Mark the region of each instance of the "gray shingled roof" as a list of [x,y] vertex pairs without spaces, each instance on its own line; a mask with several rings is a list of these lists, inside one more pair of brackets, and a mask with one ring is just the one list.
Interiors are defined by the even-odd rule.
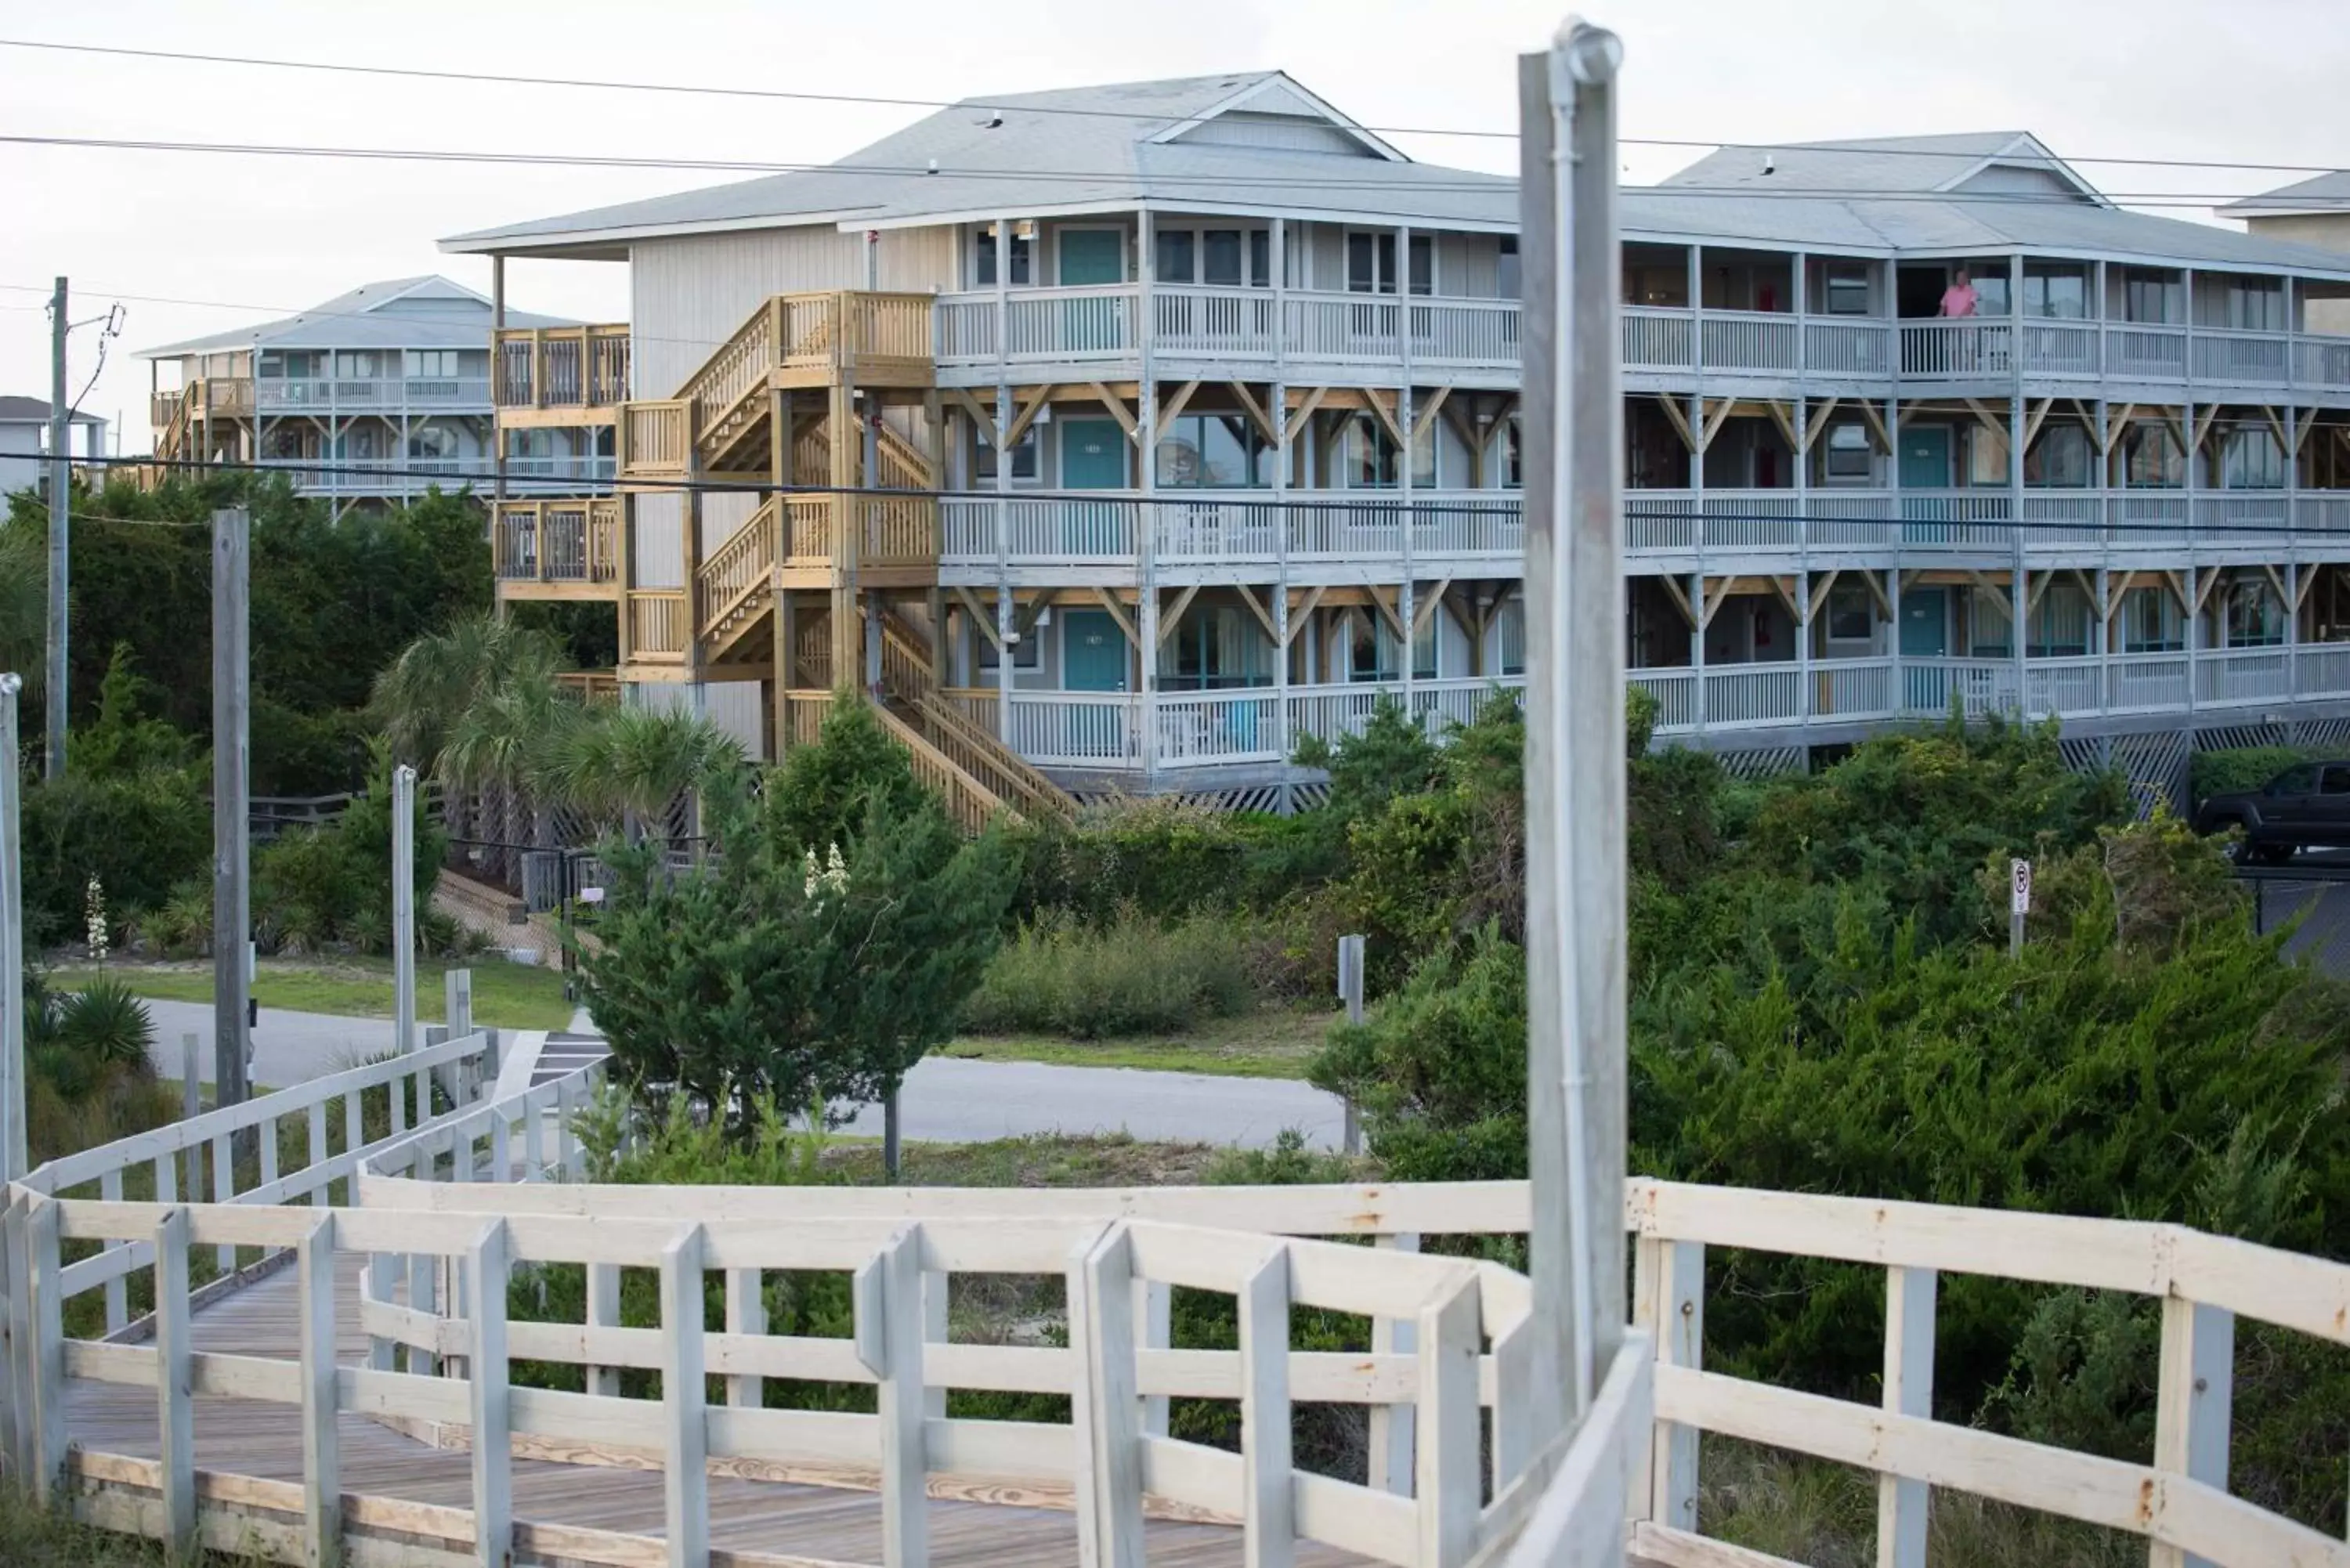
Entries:
[[[1296,88],[1281,72],[1243,73],[973,99],[931,114],[832,165],[463,234],[442,241],[444,251],[623,256],[630,237],[819,223],[839,227],[1148,205],[1161,210],[1254,212],[1513,231],[1518,218],[1514,179],[1386,158],[1153,140],[1254,88]],[[2041,167],[2088,187],[2026,131],[2001,131],[1721,149],[1656,187],[1625,190],[1619,215],[1627,238],[1805,246],[1823,251],[1883,254],[1898,250],[1960,254],[2022,248],[2350,274],[2350,262],[2323,250],[2065,199],[1998,200],[1944,191],[1993,159]],[[1766,150],[1776,172],[1761,174]]]
[[[53,404],[47,399],[0,394],[0,423],[14,424],[30,423],[45,425],[49,421]],[[103,424],[104,421],[97,415],[77,411],[70,416],[75,423],[92,426]]]
[[451,236],[441,245],[455,253],[518,248],[532,243],[609,243],[629,234],[772,222],[881,223],[937,213],[1030,212],[1114,202],[1193,203],[1206,209],[1320,209],[1379,216],[1439,218],[1473,226],[1515,224],[1515,182],[1507,178],[1382,159],[1367,147],[1363,156],[1188,143],[1157,143],[1150,139],[1267,82],[1295,87],[1281,72],[1259,71],[968,99],[927,117],[823,169],[790,172]]
[[2001,154],[2056,170],[2072,178],[2028,132],[2003,131],[1948,135],[1724,147],[1666,179],[1663,186],[1720,189],[1788,190],[1827,195],[1892,191],[1924,194],[1942,191]]
[[[150,359],[255,347],[344,348],[480,348],[487,337],[492,307],[488,298],[442,275],[422,275],[369,283],[288,317],[139,351],[138,358]],[[560,327],[579,325],[567,319],[510,310],[505,318],[514,327]]]
[[2350,212],[2350,171],[2324,173],[2216,208],[2218,214],[2239,218]]

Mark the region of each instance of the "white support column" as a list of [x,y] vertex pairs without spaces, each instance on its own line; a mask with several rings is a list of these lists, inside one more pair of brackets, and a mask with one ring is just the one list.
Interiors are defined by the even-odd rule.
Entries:
[[[1704,521],[1706,451],[1700,445],[1692,449],[1690,455],[1690,493],[1691,500],[1691,540],[1699,568],[1689,579],[1689,599],[1695,623],[1691,633],[1692,716],[1695,733],[1704,735],[1707,717],[1705,664],[1705,578],[1706,533]],[[1700,441],[1704,441],[1705,405],[1700,379],[1700,389],[1690,396],[1689,427]],[[1691,265],[1692,289],[1701,280],[1694,258]],[[1697,332],[1693,321],[1691,333],[1693,358]]]
[[1140,496],[1137,533],[1139,600],[1135,622],[1139,637],[1136,668],[1141,729],[1141,760],[1147,785],[1155,784],[1159,767],[1159,731],[1158,699],[1159,602],[1155,543],[1159,522],[1155,498],[1157,394],[1155,343],[1155,262],[1151,213],[1147,209],[1137,210],[1139,303],[1136,327],[1140,371],[1136,415],[1135,486]]
[[[1016,622],[1009,565],[1010,502],[1013,458],[1004,438],[1014,420],[1013,394],[1005,372],[1000,370],[995,400],[993,439],[996,499],[993,507],[997,566],[996,635],[998,699],[997,737],[1009,744],[1013,734],[1012,695],[1014,689],[1015,651],[1010,639]],[[999,263],[1008,252],[1008,224],[999,228]],[[999,335],[1008,321],[1008,306],[999,301]],[[974,628],[976,633],[984,638],[984,629]],[[999,283],[1004,270],[999,265]]]
[[[1401,623],[1400,676],[1402,705],[1407,715],[1412,715],[1416,660],[1414,630],[1416,611],[1415,515],[1413,504],[1416,443],[1413,440],[1413,323],[1409,226],[1400,224],[1396,232],[1396,279],[1398,340],[1400,366],[1396,404],[1397,422],[1402,435],[1398,480],[1401,575],[1398,596],[1399,618]],[[1434,257],[1431,253],[1431,286]]]
[[2020,252],[2009,257],[2010,418],[2007,431],[2009,504],[2011,509],[2012,566],[2010,586],[2012,656],[2016,675],[2017,713],[2028,713],[2030,707],[2028,649],[2028,563],[2030,556],[2025,522],[2024,466],[2025,407],[2023,395],[2022,259]]
[[1288,369],[1287,234],[1285,219],[1277,215],[1270,221],[1268,282],[1272,290],[1274,352],[1274,379],[1267,388],[1266,405],[1273,431],[1272,514],[1277,558],[1274,597],[1276,740],[1284,763],[1294,753],[1296,742],[1290,708],[1290,639],[1289,609],[1291,515],[1288,496],[1292,455],[1286,438]]
[[[1808,313],[1808,255],[1801,250],[1794,252],[1791,259],[1795,345],[1794,358],[1796,372],[1800,379],[1808,366],[1807,318]],[[1799,419],[1797,429],[1803,428]],[[1803,454],[1797,453],[1799,462]]]
[[[1888,1414],[1930,1419],[1936,1327],[1937,1273],[1933,1270],[1898,1267],[1887,1270],[1887,1324],[1883,1377],[1883,1405]],[[1926,1568],[1930,1490],[1926,1482],[1887,1474],[1878,1478],[1877,1568]]]
[[[620,1268],[618,1264],[590,1263],[586,1265],[586,1315],[588,1327],[621,1327],[620,1299]],[[585,1369],[585,1391],[591,1395],[617,1397],[621,1395],[621,1368],[591,1365]]]

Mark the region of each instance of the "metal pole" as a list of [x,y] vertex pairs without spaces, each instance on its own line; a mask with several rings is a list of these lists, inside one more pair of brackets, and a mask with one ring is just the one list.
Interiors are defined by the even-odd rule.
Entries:
[[1549,52],[1521,57],[1521,224],[1524,296],[1525,557],[1528,654],[1526,784],[1529,1168],[1533,1208],[1530,1249],[1534,1301],[1528,1437],[1536,1453],[1581,1418],[1620,1342],[1625,1296],[1622,1200],[1626,1100],[1624,587],[1620,572],[1621,402],[1616,330],[1620,261],[1616,218],[1615,76],[1622,49],[1614,34],[1571,21]]
[[0,674],[0,1182],[14,1181],[28,1169],[26,1112],[22,872],[19,828],[21,778],[19,768],[18,701],[23,682],[18,673]]
[[69,580],[69,416],[68,376],[68,286],[66,276],[55,279],[52,317],[48,554],[45,777],[54,781],[65,772],[68,734],[68,608]]
[[413,1050],[416,1000],[414,906],[414,796],[417,776],[414,768],[405,763],[396,766],[392,774],[392,913],[395,990],[395,1053],[406,1054]]
[[236,1106],[249,1097],[247,1071],[249,897],[249,512],[239,507],[213,512],[213,830],[215,842],[213,931],[216,1106]]

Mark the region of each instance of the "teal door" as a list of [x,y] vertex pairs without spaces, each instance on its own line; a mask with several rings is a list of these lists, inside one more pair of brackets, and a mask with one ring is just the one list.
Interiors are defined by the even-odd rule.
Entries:
[[1904,490],[1942,490],[1950,486],[1950,431],[1947,426],[1910,426],[1901,431],[1899,483]]
[[1907,589],[1901,596],[1900,652],[1905,659],[1939,659],[1948,656],[1948,590],[1941,587]]
[[1061,483],[1064,489],[1088,490],[1119,490],[1127,487],[1127,440],[1121,427],[1108,419],[1072,419],[1060,422]]
[[[1135,340],[1130,329],[1129,301],[1119,294],[1107,293],[1065,299],[1059,304],[1064,351],[1073,355],[1120,353],[1131,348]],[[1064,287],[1114,286],[1125,283],[1124,237],[1120,232],[1108,229],[1064,230],[1059,235],[1057,281]]]
[[1125,691],[1128,684],[1128,644],[1122,632],[1107,611],[1097,609],[1073,609],[1063,612],[1064,687],[1067,691],[1106,692]]
[[1904,538],[1918,543],[1943,543],[1950,538],[1950,500],[1943,495],[1909,494],[1913,492],[1944,492],[1951,487],[1951,433],[1948,426],[1928,425],[1902,429],[1898,437],[1898,482],[1903,493]]
[[[1128,440],[1119,425],[1106,419],[1072,419],[1060,423],[1061,487],[1073,491],[1126,489]],[[1120,526],[1122,514],[1130,504],[1122,501],[1087,502],[1066,499],[1059,504],[1064,549],[1074,557],[1087,558],[1128,555],[1132,548]]]
[[1113,229],[1072,229],[1061,231],[1058,242],[1058,284],[1063,286],[1113,285],[1124,282],[1123,234]]

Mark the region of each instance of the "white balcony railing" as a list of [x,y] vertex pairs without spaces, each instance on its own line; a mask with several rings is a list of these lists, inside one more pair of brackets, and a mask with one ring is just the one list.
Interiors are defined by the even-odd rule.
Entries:
[[[1945,718],[1955,707],[1965,718],[2137,715],[2350,697],[2350,641],[2262,648],[2038,658],[1862,658],[1630,669],[1625,681],[1657,701],[1656,732],[1662,736]],[[1496,692],[1523,691],[1523,677],[1445,677],[1277,687],[1267,684],[1210,691],[1160,690],[1147,695],[1022,689],[1013,692],[1007,716],[994,692],[964,691],[966,715],[1043,766],[1110,771],[1280,763],[1308,735],[1334,744],[1359,735],[1382,703],[1399,703],[1436,740],[1476,717]]]
[[376,412],[476,409],[486,411],[491,405],[490,382],[486,376],[451,378],[262,378],[254,384],[256,405],[263,413],[279,410]]
[[[1626,305],[1619,307],[1621,367],[1627,372],[1687,372],[1693,376],[1981,381],[2009,379],[2189,382],[2265,389],[2350,390],[2350,337],[2209,328],[2112,320],[2003,317],[1901,319]],[[1076,287],[1026,286],[940,295],[933,309],[936,362],[950,369],[1019,362],[1139,359],[1145,307],[1155,351],[1171,359],[1392,366],[1405,362],[1434,369],[1504,369],[1520,363],[1520,306],[1513,299],[1212,286],[1124,285]],[[394,381],[350,383],[340,402],[353,406],[484,401],[485,383]],[[277,392],[292,407],[326,394],[305,389]]]

